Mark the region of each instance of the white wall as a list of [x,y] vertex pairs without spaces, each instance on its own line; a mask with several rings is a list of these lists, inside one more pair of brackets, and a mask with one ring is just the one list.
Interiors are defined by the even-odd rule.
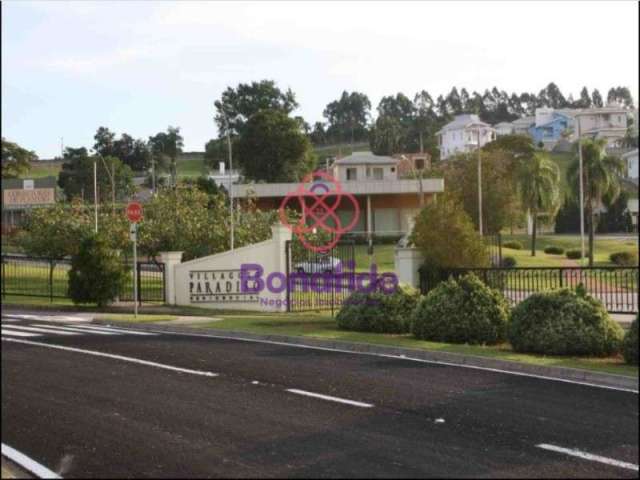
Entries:
[[[441,144],[440,146],[441,158],[444,159],[459,153],[465,153],[476,149],[477,141],[477,130],[473,129],[462,129],[453,129],[445,131],[441,136]],[[481,129],[480,144],[481,147],[493,140],[493,129],[487,128]]]
[[[173,295],[167,295],[167,302],[187,306],[195,306],[204,308],[273,311],[286,311],[286,287],[279,293],[273,293],[265,289],[257,294],[242,293],[240,286],[240,270],[242,264],[259,264],[264,270],[262,276],[263,281],[271,272],[279,272],[286,275],[286,265],[285,242],[291,239],[291,231],[282,225],[272,226],[272,239],[226,252],[172,265],[167,264],[167,269],[174,269],[167,276],[168,281],[173,278]],[[274,286],[279,287],[281,282],[274,280]]]

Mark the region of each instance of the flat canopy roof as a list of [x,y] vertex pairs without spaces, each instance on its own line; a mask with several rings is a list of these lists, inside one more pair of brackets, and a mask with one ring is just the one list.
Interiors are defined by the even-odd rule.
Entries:
[[[420,192],[419,180],[396,180],[388,181],[365,181],[343,182],[341,184],[343,191],[356,195],[372,195],[395,194],[418,193]],[[288,194],[296,191],[300,184],[298,183],[278,183],[262,184],[259,183],[255,184],[237,184],[233,186],[234,196],[239,197],[247,197],[254,196],[258,198],[273,198],[284,197]],[[424,193],[440,193],[444,192],[444,179],[422,179]]]

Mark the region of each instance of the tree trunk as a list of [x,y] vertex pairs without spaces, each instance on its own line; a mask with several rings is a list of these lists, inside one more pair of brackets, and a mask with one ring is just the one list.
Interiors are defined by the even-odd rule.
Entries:
[[588,213],[588,230],[589,228],[588,236],[589,234],[588,241],[588,249],[589,267],[593,266],[594,242],[594,232],[595,226],[593,208],[591,202],[589,202]]
[[537,225],[537,212],[533,210],[532,215],[532,233],[531,252],[531,256],[536,256],[536,247]]
[[420,150],[421,155],[423,152],[424,154],[423,138],[423,134],[421,131],[419,134]]

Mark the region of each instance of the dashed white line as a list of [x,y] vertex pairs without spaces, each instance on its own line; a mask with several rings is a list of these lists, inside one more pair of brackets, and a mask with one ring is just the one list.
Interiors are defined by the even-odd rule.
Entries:
[[302,390],[296,389],[286,389],[287,392],[319,399],[350,405],[363,408],[371,408],[375,405],[366,403],[350,400],[342,398],[330,396]]
[[47,329],[51,329],[67,331],[79,332],[87,334],[110,335],[121,335],[121,333],[102,331],[88,331],[84,329],[79,328],[76,326],[72,327],[66,326],[58,326],[46,325],[34,324],[35,327],[46,327]]
[[78,335],[78,333],[59,331],[49,329],[49,327],[45,328],[39,328],[35,327],[12,325],[5,327],[14,330],[23,330],[29,332],[34,332],[50,334],[57,335],[62,335],[71,336]]
[[13,331],[3,328],[1,330],[1,335],[5,335],[19,337],[38,337],[42,335],[35,333],[30,333],[17,331]]
[[597,462],[630,470],[638,471],[640,467],[636,464],[625,462],[602,456],[591,454],[580,450],[561,447],[549,444],[538,444],[536,447],[546,450],[564,454],[580,458],[586,460]]
[[2,442],[1,447],[1,453],[15,463],[39,478],[52,479],[57,479],[61,478],[59,475],[22,453]]
[[133,335],[148,336],[156,336],[156,333],[144,332],[133,330],[129,330],[120,328],[108,327],[101,327],[85,325],[78,325],[73,327],[76,328],[89,331],[101,331],[121,333],[125,333]]
[[203,376],[212,377],[218,377],[217,373],[206,371],[194,370],[158,363],[136,358],[83,349],[33,341],[7,338],[2,338],[2,342],[9,342],[47,348],[79,353],[118,360],[177,372]]

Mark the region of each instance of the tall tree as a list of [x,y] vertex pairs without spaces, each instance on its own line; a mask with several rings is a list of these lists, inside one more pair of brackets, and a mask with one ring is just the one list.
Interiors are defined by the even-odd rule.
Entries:
[[289,182],[301,180],[304,175],[312,171],[315,165],[315,159],[309,139],[300,130],[298,122],[287,116],[284,112],[275,110],[262,110],[251,117],[245,126],[237,144],[239,162],[243,173],[248,180],[271,182]]
[[94,150],[104,156],[115,156],[115,151],[114,146],[116,135],[115,133],[111,131],[106,127],[101,126],[97,130],[94,136]]
[[343,91],[340,98],[328,104],[324,110],[323,115],[327,120],[327,134],[336,140],[341,141],[349,141],[361,140],[366,137],[367,131],[367,126],[370,116],[371,104],[369,99],[364,93]]
[[[611,203],[616,200],[620,192],[620,178],[624,171],[624,162],[616,157],[610,156],[605,154],[606,139],[584,139],[582,142],[584,207],[589,236],[588,249],[589,265],[593,266],[594,240],[596,217],[596,208],[601,205],[606,198]],[[579,158],[577,153],[567,172],[567,176],[574,195],[579,199]]]
[[627,87],[618,86],[610,89],[607,96],[607,103],[617,103],[627,108],[633,108],[634,104],[633,98],[630,91]]
[[598,89],[594,89],[592,93],[592,102],[593,106],[599,108],[603,107],[603,100],[601,95]]
[[[111,201],[113,196],[111,187],[115,187],[115,199],[126,199],[134,192],[133,175],[129,166],[123,164],[118,158],[109,156],[103,157],[104,161],[96,156],[89,156],[85,147],[75,148],[67,147],[63,155],[63,164],[58,176],[58,185],[64,192],[68,200],[77,197],[94,202],[94,161],[97,171],[98,201],[103,202]],[[112,173],[114,177],[113,185],[111,181]]]
[[160,163],[169,163],[169,169],[172,180],[172,186],[177,186],[177,168],[176,163],[178,154],[182,152],[183,142],[183,138],[180,134],[180,128],[169,126],[166,132],[160,132],[149,138],[149,144],[154,157],[162,159]]
[[1,172],[2,178],[17,178],[25,174],[30,170],[31,162],[35,161],[38,159],[37,155],[33,152],[20,147],[17,143],[9,142],[3,136],[1,140],[2,146],[2,167]]
[[236,88],[228,87],[222,94],[220,99],[215,101],[214,105],[216,110],[215,119],[220,136],[226,135],[227,123],[232,135],[237,135],[241,133],[243,127],[251,116],[262,110],[278,110],[288,115],[299,106],[291,89],[283,91],[271,80],[262,80],[248,84],[240,83]]
[[578,108],[590,108],[592,104],[592,100],[589,94],[587,87],[585,85],[581,91],[580,95],[580,99],[578,102]]
[[533,222],[531,248],[531,255],[536,256],[536,248],[537,222],[538,214],[542,212],[553,213],[558,206],[559,198],[559,185],[560,175],[558,166],[543,152],[536,152],[530,160],[525,162],[521,162],[518,177],[518,190],[522,206],[530,212]]

